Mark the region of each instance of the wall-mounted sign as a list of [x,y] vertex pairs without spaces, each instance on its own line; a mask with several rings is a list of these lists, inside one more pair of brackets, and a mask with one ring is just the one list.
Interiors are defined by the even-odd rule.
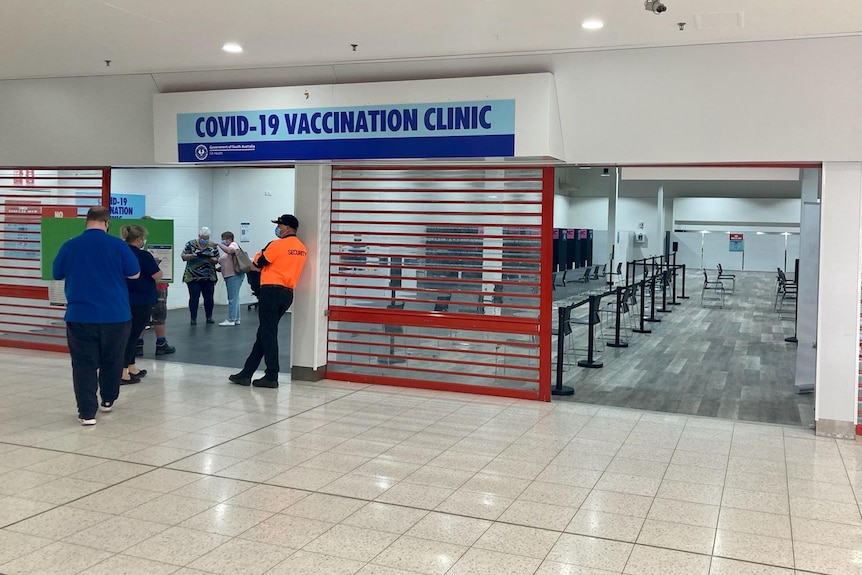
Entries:
[[143,218],[145,214],[146,195],[118,194],[112,194],[110,200],[110,209],[112,218],[138,219]]
[[730,233],[729,236],[729,252],[744,252],[744,235],[740,233]]
[[502,100],[340,107],[256,110],[209,113],[177,113],[178,158],[180,162],[232,162],[288,160],[487,157],[509,157],[515,154],[515,99]]
[[573,229],[567,229],[566,231],[567,239],[575,239],[575,230]]

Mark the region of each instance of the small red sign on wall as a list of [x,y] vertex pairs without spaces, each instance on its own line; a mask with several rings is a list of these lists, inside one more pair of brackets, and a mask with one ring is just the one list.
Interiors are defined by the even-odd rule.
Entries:
[[77,206],[54,206],[52,207],[42,207],[42,218],[52,218],[77,217]]

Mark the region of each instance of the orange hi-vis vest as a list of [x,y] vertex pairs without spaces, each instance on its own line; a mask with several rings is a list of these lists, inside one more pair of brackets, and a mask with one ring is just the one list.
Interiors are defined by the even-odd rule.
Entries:
[[261,286],[270,285],[276,285],[294,289],[298,280],[307,257],[307,247],[294,235],[293,235],[271,241],[263,250],[255,254],[253,261],[258,262],[262,253],[267,263],[261,267]]

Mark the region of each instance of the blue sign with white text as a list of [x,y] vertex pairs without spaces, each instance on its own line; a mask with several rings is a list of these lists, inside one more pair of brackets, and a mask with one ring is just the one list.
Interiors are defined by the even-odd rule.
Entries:
[[515,120],[515,100],[489,100],[483,101],[309,109],[177,114],[178,157],[180,162],[232,162],[281,160],[500,157],[514,156]]
[[118,194],[112,194],[110,200],[110,210],[112,218],[140,219],[146,214],[145,207],[146,195]]

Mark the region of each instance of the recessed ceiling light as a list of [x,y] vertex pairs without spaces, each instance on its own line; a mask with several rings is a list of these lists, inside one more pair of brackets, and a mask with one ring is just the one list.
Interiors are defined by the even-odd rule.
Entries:
[[242,46],[237,43],[232,42],[228,42],[223,45],[222,49],[227,52],[232,53],[241,53],[243,50]]
[[603,28],[604,24],[601,20],[593,19],[588,19],[583,21],[581,25],[583,29],[592,30],[597,30]]

